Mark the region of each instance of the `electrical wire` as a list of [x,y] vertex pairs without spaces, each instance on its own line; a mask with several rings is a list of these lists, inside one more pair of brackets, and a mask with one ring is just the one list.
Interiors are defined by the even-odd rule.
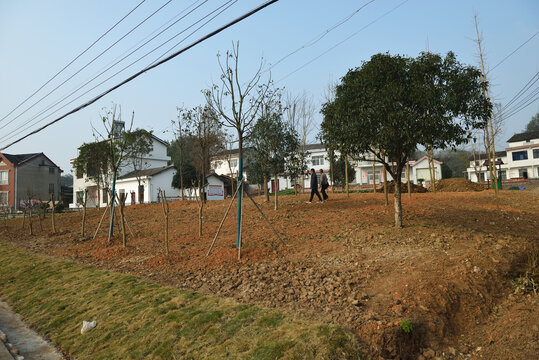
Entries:
[[280,0],[270,0],[211,32],[187,46],[179,50],[156,63],[136,73],[119,83],[86,102],[78,106],[70,111],[25,135],[3,147],[0,150],[1,151],[27,138],[40,132],[70,115],[75,113],[89,106],[108,94],[120,87],[130,82],[141,75],[173,59],[183,53],[232,26],[238,23],[271,5],[279,1]]
[[[219,12],[195,30],[185,37],[178,43],[173,48],[184,41],[195,33],[212,20],[232,6],[238,0],[230,0],[200,19],[168,40],[123,68],[93,87],[69,102],[58,109],[54,110],[52,113],[47,115],[40,120],[29,124],[25,128],[17,130],[17,132],[8,134],[0,138],[0,140],[4,140],[12,138],[21,133],[27,130],[33,126],[43,121],[48,117],[71,104],[80,98],[109,80],[133,65],[152,53],[189,29],[219,10]],[[52,106],[58,105],[57,104],[74,94],[72,93],[65,97]],[[86,83],[75,91],[76,92],[86,85]],[[44,113],[42,111],[38,116]],[[31,120],[37,118],[37,116],[31,119]],[[159,60],[163,55],[158,58]],[[94,77],[93,81],[97,77]],[[169,52],[168,50],[165,54]],[[155,60],[152,64],[156,62]]]
[[132,9],[103,34],[99,37],[92,43],[83,51],[74,58],[66,65],[59,71],[24,100],[20,103],[6,115],[0,119],[0,122],[9,116],[21,106],[29,100],[65,70],[72,64],[89,50],[104,37],[139,7],[147,0],[143,0]]
[[347,37],[343,40],[334,45],[319,55],[307,62],[277,81],[276,84],[282,81],[310,64],[331,51],[345,42],[351,38],[355,36],[370,26],[377,22],[383,18],[396,10],[410,0],[405,0],[399,4],[369,23]]
[[[133,54],[137,51],[160,35],[178,22],[186,17],[196,10],[209,0],[206,0],[199,5],[180,18],[153,37],[115,62],[90,79],[85,82],[76,89],[71,91],[66,95],[32,117],[27,121],[30,122],[34,120],[72,96],[80,90],[88,85],[112,68]],[[128,68],[158,49],[162,44],[131,63],[89,90],[84,93],[80,96],[74,99],[60,108],[47,115],[48,116],[64,108],[92,90]],[[172,39],[185,31],[186,29],[166,41],[168,42]],[[1,140],[6,137],[2,137]]]
[[494,70],[496,68],[500,65],[511,56],[515,53],[521,48],[534,38],[538,33],[539,35],[539,31],[538,31],[528,39],[509,54],[506,56],[492,68],[489,70],[487,74]]
[[364,8],[376,0],[371,0],[354,11],[349,15],[332,26],[306,43],[283,57],[269,67],[266,71],[269,71],[283,61],[301,50],[309,47],[313,45],[324,38],[328,34],[332,31],[336,29],[351,19],[355,15],[361,11]]
[[29,107],[6,124],[0,127],[1,130],[6,126],[10,124],[24,114],[29,110],[56,91],[56,90],[82,71],[100,57],[106,52],[126,37],[153,16],[161,10],[173,0],[168,0],[166,3],[156,10],[142,21],[138,23],[135,27],[130,30],[102,52],[81,68],[57,86],[52,90],[35,102]]

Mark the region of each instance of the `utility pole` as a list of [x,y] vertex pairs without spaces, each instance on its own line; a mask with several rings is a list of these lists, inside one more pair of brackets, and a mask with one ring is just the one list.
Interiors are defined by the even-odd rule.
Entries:
[[[488,156],[489,162],[489,168],[491,176],[491,180],[493,181],[493,186],[495,190],[495,194],[498,195],[498,190],[497,176],[495,166],[495,153],[494,130],[492,117],[491,113],[488,120],[490,129],[490,133],[487,137],[488,146],[489,152]],[[481,43],[480,35],[478,30],[477,15],[474,15],[474,21],[476,30],[477,40],[481,65],[481,69],[483,81],[485,85],[483,89],[484,94],[489,101],[490,99],[488,89],[486,85],[487,82]],[[488,128],[487,133],[488,135]]]

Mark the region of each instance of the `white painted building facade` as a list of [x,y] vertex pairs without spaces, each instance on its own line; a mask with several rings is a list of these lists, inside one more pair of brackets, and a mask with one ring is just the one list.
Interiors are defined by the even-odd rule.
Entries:
[[[138,185],[137,174],[141,181],[141,186],[143,186],[143,196],[144,202],[158,202],[158,189],[165,190],[167,198],[178,198],[180,194],[179,190],[172,187],[172,179],[177,170],[173,167],[168,165],[171,159],[167,154],[167,143],[159,138],[152,136],[153,142],[153,150],[142,158],[142,168],[135,175],[133,164],[128,161],[125,166],[120,169],[118,178],[116,182],[116,193],[127,193],[126,202],[127,205],[138,203]],[[96,183],[88,178],[86,174],[79,174],[74,168],[73,198],[73,202],[69,207],[78,207],[82,203],[84,190],[88,188],[88,196],[87,207],[106,207],[108,202],[110,201],[108,193],[111,190],[103,188],[98,189]]]
[[[307,166],[309,172],[313,167],[318,175],[321,169],[329,175],[330,167],[328,152],[323,144],[308,144],[305,149],[308,153],[307,159]],[[373,178],[372,161],[358,161],[350,160],[351,164],[355,171],[348,175],[352,178],[350,185],[367,185],[373,183]],[[215,157],[211,162],[213,171],[218,174],[229,175],[237,176],[237,161],[238,157],[237,152],[233,150],[228,152],[225,156]],[[422,183],[426,186],[430,186],[430,175],[427,157],[426,156],[419,159],[410,161],[410,181],[415,184]],[[279,190],[293,189],[294,185],[293,181],[285,174],[278,176]],[[377,185],[383,183],[383,166],[376,162],[374,173],[374,180]],[[310,175],[307,174],[298,179],[299,186],[306,188],[310,188]],[[441,179],[441,168],[442,162],[435,159],[434,166],[437,180]],[[274,179],[269,179],[268,184],[268,189],[273,193],[275,189]],[[402,181],[406,183],[406,171],[402,172]],[[390,182],[392,178],[387,172],[387,178]],[[337,158],[340,154],[336,153]]]
[[[508,140],[508,146],[504,151],[496,152],[496,160],[497,164],[496,169],[502,180],[531,179],[535,179],[539,178],[539,131],[530,132],[515,134]],[[487,156],[483,153],[470,158],[470,163],[467,169],[467,178],[474,182],[488,181],[490,176],[486,161]]]

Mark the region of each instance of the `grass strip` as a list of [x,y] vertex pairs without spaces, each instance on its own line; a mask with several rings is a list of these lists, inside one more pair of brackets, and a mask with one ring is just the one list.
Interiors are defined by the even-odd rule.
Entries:
[[[128,275],[103,270],[90,266],[38,256],[13,247],[0,240],[0,297],[12,305],[27,323],[73,357],[80,359],[289,359],[360,359],[355,338],[351,333],[334,326],[296,319],[259,307],[240,304],[228,299],[223,299],[163,286]],[[96,320],[98,324],[95,329],[84,335],[80,334],[82,320]]]

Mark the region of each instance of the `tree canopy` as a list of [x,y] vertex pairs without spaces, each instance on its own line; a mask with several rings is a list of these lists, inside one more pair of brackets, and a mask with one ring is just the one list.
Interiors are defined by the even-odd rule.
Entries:
[[528,132],[535,131],[539,131],[539,113],[538,113],[532,117],[526,126],[525,131]]
[[492,108],[490,101],[483,95],[482,88],[485,84],[478,69],[460,64],[451,52],[444,56],[424,52],[414,59],[398,55],[377,54],[357,68],[349,70],[337,87],[335,100],[324,104],[322,111],[324,118],[322,125],[323,138],[336,143],[336,150],[351,150],[356,157],[376,153],[376,161],[386,165],[387,170],[399,186],[395,186],[395,224],[400,227],[402,223],[400,196],[400,187],[401,175],[407,159],[419,145],[428,144],[441,149],[454,147],[467,141],[470,137],[472,129],[484,127]]

